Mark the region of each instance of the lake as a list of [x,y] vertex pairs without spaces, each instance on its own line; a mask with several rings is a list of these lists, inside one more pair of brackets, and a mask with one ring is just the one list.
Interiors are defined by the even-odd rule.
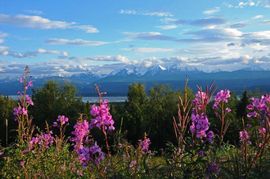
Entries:
[[[106,99],[110,101],[108,102],[125,102],[127,100],[127,96],[104,96],[103,99]],[[99,101],[99,98],[95,96],[96,97],[82,97],[82,101],[86,103],[87,101],[91,103],[94,103]],[[18,98],[18,95],[9,95],[9,97],[15,100],[19,99]]]

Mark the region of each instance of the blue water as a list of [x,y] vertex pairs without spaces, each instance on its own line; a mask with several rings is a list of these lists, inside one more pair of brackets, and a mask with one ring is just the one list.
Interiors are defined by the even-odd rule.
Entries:
[[[109,100],[109,102],[125,102],[127,100],[127,96],[108,96],[106,97],[106,96],[102,98],[105,99]],[[94,103],[99,101],[99,98],[97,97],[82,97],[82,101],[84,102],[88,102],[87,101],[91,103]],[[19,99],[18,98],[18,96],[16,95],[10,95],[9,97],[15,100]]]

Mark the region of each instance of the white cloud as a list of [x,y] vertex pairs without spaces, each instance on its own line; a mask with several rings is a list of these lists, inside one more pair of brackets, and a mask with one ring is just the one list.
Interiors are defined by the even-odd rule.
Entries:
[[7,34],[2,32],[0,32],[0,44],[4,42],[5,37],[7,37]]
[[241,8],[248,6],[249,7],[255,6],[257,4],[253,1],[249,0],[250,1],[243,1],[239,2],[238,6]]
[[108,44],[108,42],[100,41],[92,41],[80,39],[71,39],[55,38],[51,38],[53,39],[49,39],[46,41],[48,44],[59,45],[78,45],[95,46],[100,46]]
[[256,20],[257,19],[261,19],[265,17],[262,15],[257,15],[251,18]]
[[159,26],[157,27],[163,30],[170,30],[175,29],[179,26],[172,24],[170,25],[165,25]]
[[8,47],[4,46],[0,46],[0,55],[6,56],[7,54],[8,56]]
[[222,4],[228,8],[240,8],[251,7],[255,7],[260,6],[265,7],[261,1],[245,0],[246,1],[241,1],[236,4],[224,3]]
[[170,17],[174,16],[169,12],[161,11],[154,11],[148,12],[149,11],[144,12],[146,11],[140,11],[132,9],[122,9],[118,12],[121,14],[130,15],[136,15],[149,16],[164,17]]
[[9,48],[4,46],[0,46],[0,55],[6,56],[10,56],[16,58],[32,58],[38,56],[39,54],[50,55],[56,55],[62,58],[64,58],[68,57],[68,52],[64,51],[54,50],[49,50],[41,48],[38,48],[38,49],[34,51],[24,52],[17,52],[10,50],[9,49]]
[[247,33],[247,37],[248,36],[254,39],[261,40],[270,40],[270,31],[256,31],[258,32],[253,32]]
[[203,14],[208,15],[212,15],[220,11],[220,7],[214,7],[214,8],[203,11]]
[[140,47],[138,48],[134,48],[124,49],[126,50],[133,51],[139,53],[161,53],[172,52],[175,50],[171,48],[162,48],[146,47]]
[[99,32],[98,29],[90,25],[81,25],[74,22],[70,22],[53,20],[48,19],[40,16],[35,15],[15,15],[15,16],[4,14],[0,14],[0,24],[6,24],[36,29],[79,29],[84,31],[87,33],[95,33]]

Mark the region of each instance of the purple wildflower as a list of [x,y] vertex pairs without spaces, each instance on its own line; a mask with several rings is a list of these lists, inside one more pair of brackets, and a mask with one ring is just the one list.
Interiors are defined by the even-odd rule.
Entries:
[[93,162],[97,165],[105,158],[105,155],[102,151],[100,147],[95,143],[94,145],[89,148],[89,150],[90,156]]
[[72,133],[74,136],[75,137],[71,138],[71,141],[75,142],[75,151],[79,152],[77,151],[82,148],[83,148],[83,143],[86,137],[88,136],[89,132],[89,125],[88,121],[85,120],[81,122],[77,122],[74,126],[74,130],[75,129]]
[[107,100],[105,100],[101,102],[99,106],[93,105],[91,106],[91,110],[90,112],[93,118],[91,121],[90,126],[91,129],[95,127],[100,128],[98,129],[103,129],[103,126],[105,130],[113,130],[115,129],[114,125],[114,121],[111,114],[110,115],[109,108],[110,110],[109,105]]
[[215,162],[211,162],[208,166],[207,169],[207,173],[209,174],[213,174],[218,175],[220,171],[219,165]]
[[205,152],[203,150],[199,150],[198,152],[198,156],[203,157],[205,156]]
[[149,147],[151,143],[150,139],[145,136],[144,139],[145,140],[139,140],[139,146],[143,153],[147,153],[149,151]]
[[196,137],[202,139],[200,138],[206,137],[206,133],[209,128],[209,122],[207,117],[204,113],[200,114],[196,114],[192,113],[191,120],[192,118],[192,123],[190,127],[190,129],[191,133],[196,135]]
[[248,142],[250,137],[247,131],[245,130],[239,132],[239,137],[241,142]]
[[33,106],[34,104],[30,96],[29,95],[25,95],[25,102],[29,105]]
[[270,116],[269,112],[270,96],[268,95],[264,95],[260,98],[251,98],[251,104],[248,105],[247,108],[250,112],[247,115],[247,117],[252,118],[252,117],[256,118],[262,115],[266,115]]
[[13,110],[13,114],[16,118],[17,117],[21,115],[26,116],[28,115],[28,112],[26,108],[19,106],[17,108],[16,106]]
[[104,159],[105,155],[102,151],[100,147],[95,143],[93,146],[89,147],[82,147],[82,148],[78,150],[79,160],[81,164],[85,167],[87,166],[90,161],[97,165],[99,165],[102,160]]
[[24,83],[25,77],[23,76],[19,78],[19,82],[21,83]]
[[48,133],[43,133],[39,135],[35,136],[37,137],[32,137],[32,138],[28,145],[29,150],[32,150],[35,146],[40,145],[38,146],[48,148],[53,144],[54,140],[54,136],[53,138],[52,133],[51,131]]
[[261,137],[265,136],[266,132],[266,129],[263,127],[259,128],[258,130]]
[[205,108],[209,101],[209,96],[207,95],[208,94],[202,91],[198,91],[196,95],[195,94],[195,99],[193,101],[194,106],[199,110],[203,110]]
[[215,97],[213,108],[213,109],[217,109],[220,104],[220,103],[224,102],[222,103],[228,103],[228,99],[229,99],[231,95],[230,96],[230,91],[226,89],[224,90],[219,91]]
[[61,126],[65,124],[69,121],[68,117],[67,117],[63,115],[59,115],[57,121],[58,122],[59,122]]
[[214,138],[214,132],[212,131],[208,131],[207,136],[207,141],[210,143],[212,143]]

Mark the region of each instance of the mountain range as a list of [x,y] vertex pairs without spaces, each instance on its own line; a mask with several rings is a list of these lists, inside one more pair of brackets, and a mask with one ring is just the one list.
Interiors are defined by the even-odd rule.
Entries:
[[[137,82],[143,83],[148,91],[153,85],[164,84],[168,85],[175,90],[183,88],[184,82],[187,78],[190,86],[195,91],[198,85],[203,87],[212,83],[214,83],[218,88],[222,89],[227,88],[239,94],[240,93],[245,90],[253,90],[258,89],[264,92],[270,91],[270,71],[256,68],[249,68],[233,71],[225,71],[207,72],[201,71],[195,68],[174,66],[167,68],[161,65],[156,65],[149,68],[128,67],[114,71],[107,75],[97,75],[90,72],[85,72],[68,76],[54,76],[34,78],[33,79],[35,86],[33,87],[41,87],[47,80],[53,80],[62,83],[69,82],[75,85],[78,90],[78,95],[87,96],[96,96],[95,88],[95,84],[99,85],[102,91],[106,91],[109,96],[122,96],[126,95],[130,84]],[[20,87],[17,79],[3,78],[5,79],[0,79],[0,94],[5,95],[15,95]]]

